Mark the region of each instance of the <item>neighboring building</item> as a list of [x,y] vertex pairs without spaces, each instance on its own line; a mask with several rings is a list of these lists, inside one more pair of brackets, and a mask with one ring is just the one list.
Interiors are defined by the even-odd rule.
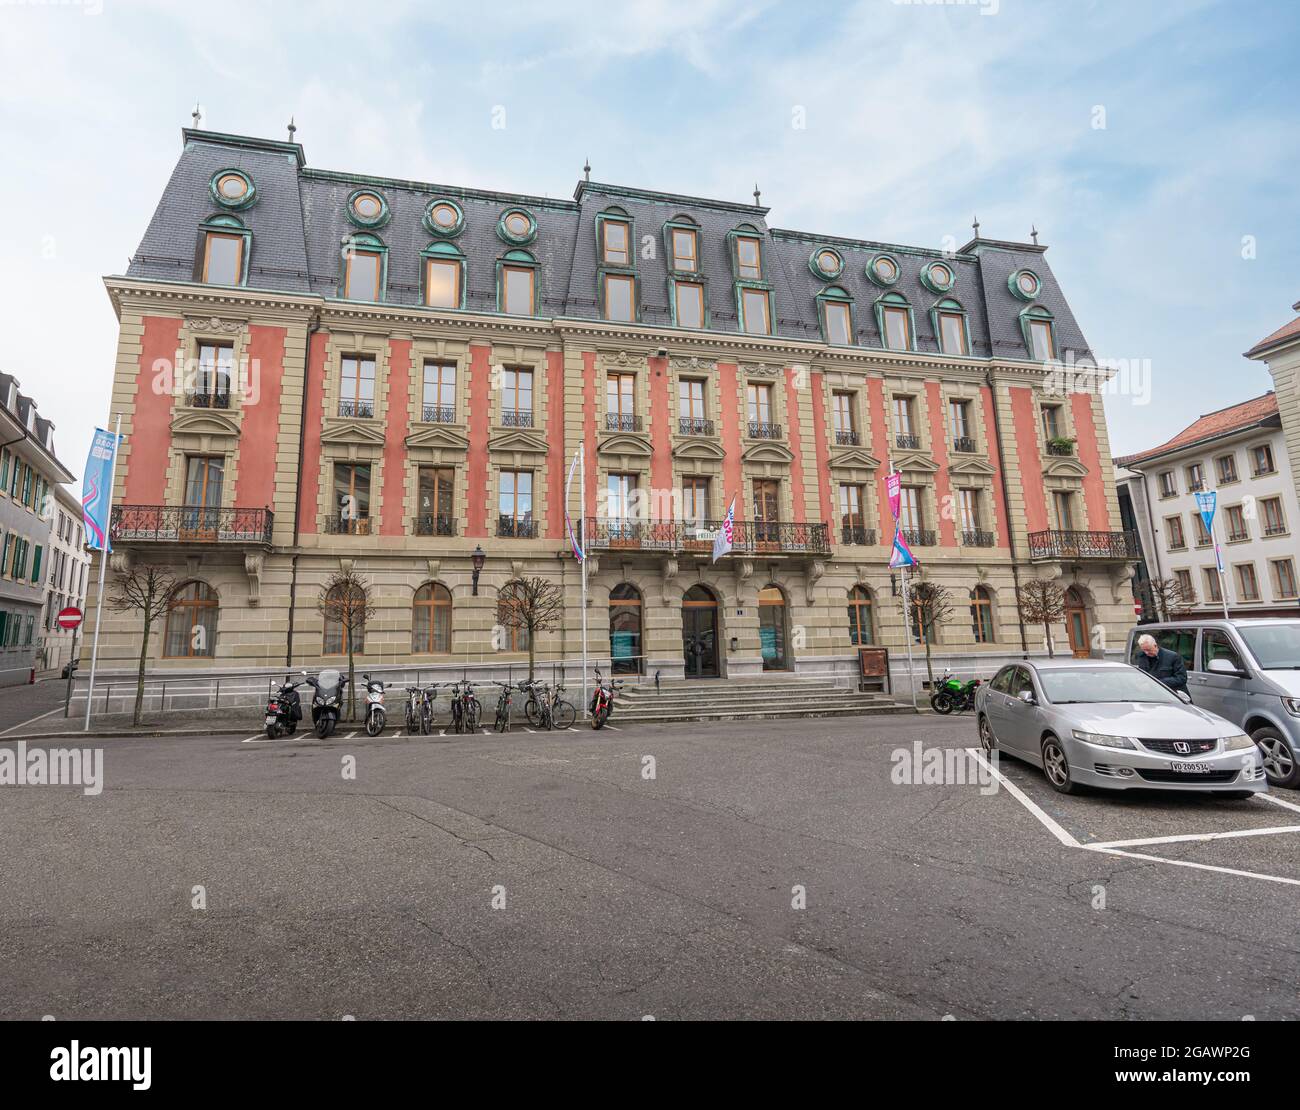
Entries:
[[58,612],[69,606],[84,609],[89,576],[90,554],[85,545],[81,501],[63,486],[55,486],[55,516],[51,522],[49,574],[43,623],[44,637],[44,667],[61,669],[73,656],[74,645],[79,656],[86,627],[73,631],[61,629],[57,621]]
[[[1285,444],[1290,460],[1290,481],[1293,489],[1300,490],[1300,316],[1297,316],[1259,342],[1244,355],[1265,363],[1273,379]],[[1294,312],[1300,313],[1300,301],[1292,306]]]
[[0,686],[29,681],[32,668],[39,665],[42,646],[42,608],[44,601],[55,488],[61,483],[74,480],[56,457],[53,440],[54,424],[38,415],[36,402],[20,392],[16,378],[0,372]]
[[[1131,498],[1143,549],[1145,568],[1150,577],[1182,582],[1184,595],[1195,599],[1193,615],[1223,615],[1223,594],[1212,540],[1221,545],[1230,615],[1300,615],[1300,590],[1297,585],[1300,557],[1294,529],[1300,526],[1300,514],[1275,393],[1270,393],[1206,415],[1158,447],[1114,460],[1122,495]],[[1196,490],[1216,490],[1217,501],[1213,540],[1204,528],[1194,497]],[[1142,598],[1145,617],[1156,618],[1149,591]]]
[[[155,669],[219,670],[313,666],[344,651],[343,633],[316,610],[322,583],[343,565],[367,577],[377,611],[363,638],[367,665],[516,665],[528,657],[523,636],[494,634],[497,590],[515,574],[548,576],[567,590],[564,628],[538,638],[539,660],[577,660],[580,650],[579,574],[566,538],[566,484],[576,447],[585,447],[590,653],[622,672],[734,676],[770,670],[855,672],[858,644],[890,645],[896,665],[906,636],[888,560],[893,530],[882,481],[892,463],[903,473],[903,520],[926,577],[950,586],[957,611],[936,635],[938,654],[994,662],[1025,650],[1014,595],[1018,576],[1057,576],[1070,591],[1070,634],[1082,654],[1095,644],[1089,628],[1130,624],[1135,537],[1122,531],[1099,393],[1048,390],[1052,359],[1088,362],[1089,349],[1039,245],[975,238],[956,254],[768,227],[768,208],[581,181],[569,201],[310,169],[298,144],[185,130],[183,151],[126,275],[105,279],[121,327],[111,408],[126,436],[114,494],[114,567],[159,560],[183,583],[151,650]],[[99,649],[106,668],[132,669],[139,650],[139,617],[105,612]],[[735,497],[735,552],[713,565],[712,538]],[[472,555],[486,557],[476,595],[472,587]],[[187,372],[167,376],[178,353]]]

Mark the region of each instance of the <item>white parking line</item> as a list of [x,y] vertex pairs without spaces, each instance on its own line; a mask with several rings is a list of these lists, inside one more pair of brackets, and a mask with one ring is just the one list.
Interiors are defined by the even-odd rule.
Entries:
[[63,707],[59,706],[46,712],[29,719],[5,730],[0,735],[7,735],[26,725],[32,724],[36,721],[41,720],[52,715],[63,711]]
[[606,725],[604,727],[613,731],[622,731],[621,727]]
[[351,739],[357,735],[357,731],[353,731],[342,738],[347,739]]
[[987,760],[982,750],[975,748],[967,748],[968,753],[972,754],[990,773],[997,778],[1001,785],[1047,828],[1066,847],[1080,847],[1080,842],[1029,798],[1013,783]]
[[1300,886],[1300,879],[1288,878],[1183,860],[1179,860],[1088,844],[1080,846],[1086,850],[1097,851],[1101,853],[1172,865],[1270,881],[1289,885]]
[[1300,812],[1300,804],[1285,800],[1268,793],[1258,794],[1255,796],[1263,801],[1298,812]]
[[1293,832],[1300,832],[1300,826],[1295,825],[1200,834],[1185,834],[1097,843],[1090,843],[1086,846],[1093,849],[1110,848],[1120,848],[1138,846],[1203,841],[1268,835]]
[[530,734],[531,734],[535,731],[531,728],[525,727],[524,731]]

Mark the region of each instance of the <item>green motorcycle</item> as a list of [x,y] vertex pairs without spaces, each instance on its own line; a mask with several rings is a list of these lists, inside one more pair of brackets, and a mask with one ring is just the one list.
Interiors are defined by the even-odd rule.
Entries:
[[965,682],[952,676],[951,671],[946,671],[930,698],[931,709],[942,715],[958,712],[974,710],[976,688],[981,684],[981,679],[972,679]]

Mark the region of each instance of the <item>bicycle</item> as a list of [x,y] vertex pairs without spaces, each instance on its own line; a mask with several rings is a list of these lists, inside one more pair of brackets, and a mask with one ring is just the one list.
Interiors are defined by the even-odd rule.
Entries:
[[407,733],[413,735],[420,730],[421,703],[423,692],[419,686],[409,686],[405,688],[408,695],[405,706],[404,722]]
[[549,686],[533,680],[520,682],[520,688],[528,692],[528,699],[525,705],[525,716],[531,726],[538,729],[548,729],[552,728],[551,699],[549,695]]
[[509,732],[510,727],[510,716],[513,697],[514,685],[493,681],[500,689],[496,708],[495,731],[499,733]]
[[436,683],[420,689],[419,714],[419,731],[424,735],[430,735],[432,731],[434,718],[434,703],[436,699],[436,693],[440,685]]
[[473,684],[467,680],[452,684],[452,730],[458,734],[476,732],[482,709],[481,704],[473,692]]
[[576,711],[574,705],[562,697],[564,689],[563,683],[556,683],[552,692],[550,709],[551,727],[563,730],[572,727],[576,718]]

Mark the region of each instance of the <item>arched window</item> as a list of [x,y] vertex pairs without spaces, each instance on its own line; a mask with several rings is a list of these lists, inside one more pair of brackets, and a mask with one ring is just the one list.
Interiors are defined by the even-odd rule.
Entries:
[[824,341],[830,345],[843,346],[853,345],[852,298],[841,286],[829,286],[816,296],[820,316]]
[[875,303],[876,318],[877,326],[885,348],[895,350],[912,350],[914,346],[914,331],[911,306],[901,294],[892,292],[880,297]]
[[177,588],[172,595],[167,613],[164,635],[164,658],[214,658],[218,608],[217,594],[203,581],[191,581]]
[[498,312],[515,315],[535,315],[539,299],[537,287],[538,270],[536,260],[527,250],[510,250],[497,263],[498,293]]
[[851,643],[857,647],[874,644],[873,601],[870,590],[863,586],[858,585],[851,588],[848,595],[849,630]]
[[325,596],[323,655],[338,655],[347,653],[350,638],[356,653],[364,652],[366,598],[364,590],[354,584],[350,589],[342,584],[333,587]]
[[939,301],[930,311],[932,327],[941,353],[946,354],[964,356],[970,353],[969,335],[966,312],[959,302],[951,298],[946,298]]
[[387,247],[377,235],[357,233],[347,237],[342,245],[341,254],[342,267],[340,296],[344,299],[368,302],[379,302],[385,299],[387,268]]
[[640,592],[631,584],[623,583],[614,587],[610,592],[609,613],[609,626],[611,661],[611,671],[616,674],[643,674],[643,602]]
[[464,308],[465,274],[466,262],[463,254],[455,244],[448,242],[434,242],[422,252],[423,265],[422,278],[424,295],[423,299],[425,306],[452,309]]
[[970,591],[970,608],[974,638],[976,643],[991,643],[995,640],[993,619],[992,596],[985,586],[977,586]]
[[509,608],[509,603],[503,599],[498,601],[498,624],[503,634],[503,641],[500,646],[499,650],[511,652],[527,652],[529,648],[529,631],[526,624],[521,623],[516,626],[511,626],[506,619]]
[[441,584],[432,581],[419,588],[414,595],[412,618],[412,654],[448,653],[451,649],[451,624],[452,600],[450,592]]
[[1022,311],[1019,318],[1026,347],[1030,358],[1039,361],[1048,361],[1056,358],[1056,348],[1054,332],[1054,321],[1051,313],[1039,304]]

